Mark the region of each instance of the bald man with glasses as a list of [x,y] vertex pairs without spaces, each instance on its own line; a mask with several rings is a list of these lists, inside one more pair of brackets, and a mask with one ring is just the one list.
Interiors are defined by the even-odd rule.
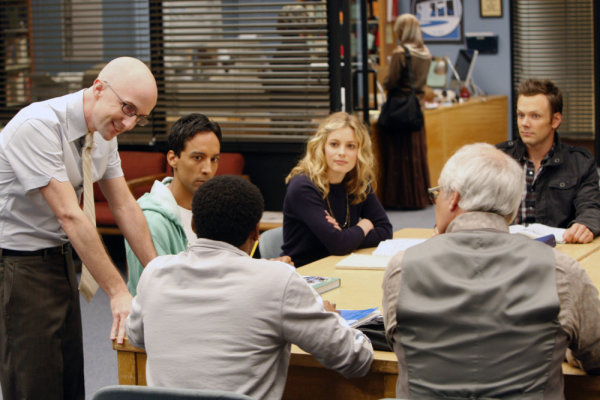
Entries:
[[[122,343],[125,320],[131,309],[131,297],[123,279],[106,252],[93,223],[80,207],[84,175],[92,176],[86,181],[97,181],[108,201],[115,220],[141,262],[145,265],[156,256],[145,218],[124,179],[117,150],[117,135],[149,122],[147,118],[157,102],[157,87],[153,75],[143,62],[129,56],[111,60],[101,71],[91,87],[72,94],[29,105],[16,114],[0,133],[0,298],[4,299],[0,309],[0,380],[4,399],[84,399],[83,349],[78,284],[72,258],[72,247],[76,250],[87,270],[109,297],[113,321],[110,337]],[[92,158],[87,164],[87,172],[82,158]]]

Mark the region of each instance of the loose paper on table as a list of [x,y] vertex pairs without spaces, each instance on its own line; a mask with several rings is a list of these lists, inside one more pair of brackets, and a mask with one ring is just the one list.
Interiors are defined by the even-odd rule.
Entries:
[[418,238],[401,238],[397,239],[390,239],[380,242],[373,254],[379,256],[392,256],[400,251],[404,251],[411,247],[423,242],[428,239]]
[[392,256],[377,256],[373,255],[353,253],[341,260],[336,264],[336,268],[341,269],[357,269],[380,270],[384,270]]

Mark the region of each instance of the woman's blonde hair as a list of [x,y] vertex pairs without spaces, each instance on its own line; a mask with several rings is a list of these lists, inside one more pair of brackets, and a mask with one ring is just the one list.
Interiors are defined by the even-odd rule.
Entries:
[[424,41],[418,19],[412,14],[404,13],[406,14],[399,15],[394,24],[394,32],[402,44],[410,44],[418,48],[424,47]]
[[358,155],[356,165],[344,178],[344,182],[347,193],[353,196],[353,205],[366,200],[370,186],[375,190],[374,167],[374,159],[371,141],[367,128],[356,116],[343,112],[337,112],[327,117],[319,126],[314,136],[308,141],[305,155],[285,179],[286,185],[295,175],[305,174],[317,187],[322,193],[325,199],[329,193],[328,169],[325,154],[325,145],[329,134],[336,130],[349,127],[354,131],[358,147]]

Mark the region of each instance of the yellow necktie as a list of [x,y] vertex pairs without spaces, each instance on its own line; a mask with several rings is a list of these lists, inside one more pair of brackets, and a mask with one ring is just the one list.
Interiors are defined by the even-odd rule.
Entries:
[[[96,225],[96,220],[93,188],[92,161],[93,133],[89,132],[86,135],[82,155],[83,187],[83,198],[84,202],[83,209],[84,213],[90,220],[95,227]],[[82,264],[81,280],[80,281],[79,290],[88,303],[96,293],[99,286],[90,273],[86,266]]]

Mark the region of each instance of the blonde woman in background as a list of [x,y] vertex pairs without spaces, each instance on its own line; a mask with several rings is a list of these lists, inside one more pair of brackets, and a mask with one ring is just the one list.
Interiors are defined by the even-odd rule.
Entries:
[[332,254],[338,255],[347,254],[358,248],[378,246],[379,241],[392,238],[392,226],[385,211],[373,191],[374,180],[373,157],[371,142],[367,128],[354,116],[341,111],[328,116],[320,125],[316,133],[308,142],[305,156],[285,179],[288,186],[283,207],[283,254],[290,256],[297,267]]
[[[382,202],[385,207],[408,209],[422,208],[430,204],[428,197],[429,177],[425,129],[424,125],[420,131],[403,131],[401,126],[395,132],[380,131],[380,148],[382,172]],[[402,14],[395,20],[394,31],[400,43],[393,53],[387,76],[383,84],[389,96],[408,96],[411,92],[404,45],[410,50],[415,93],[420,100],[422,106],[427,77],[431,61],[431,54],[425,45],[419,23],[415,16],[411,14]]]

